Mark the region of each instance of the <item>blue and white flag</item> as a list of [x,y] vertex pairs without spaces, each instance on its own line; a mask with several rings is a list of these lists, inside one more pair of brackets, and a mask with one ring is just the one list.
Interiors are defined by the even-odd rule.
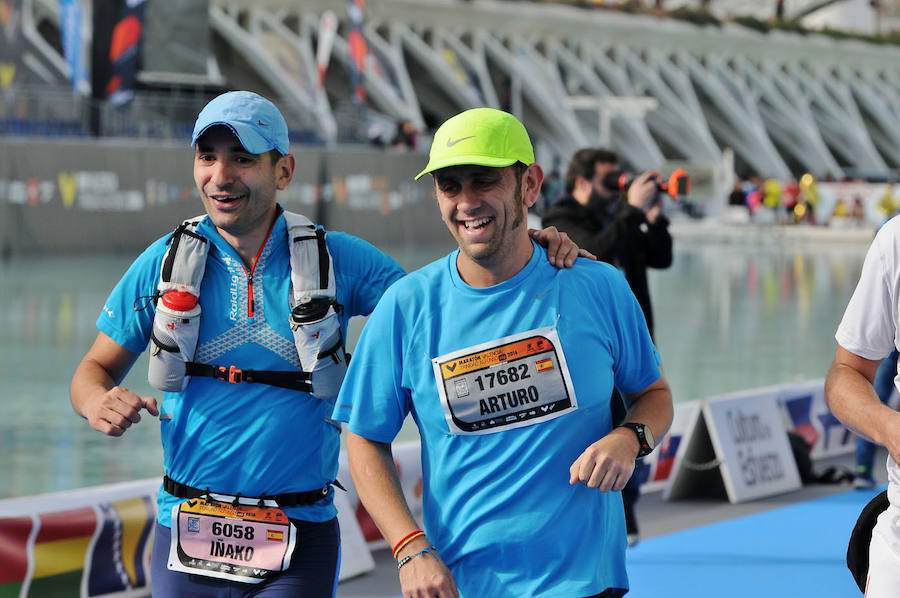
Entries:
[[83,11],[80,0],[59,0],[60,10],[60,24],[63,52],[70,69],[70,79],[73,89],[76,93],[87,88],[87,77],[82,49],[83,44],[82,31],[82,25]]

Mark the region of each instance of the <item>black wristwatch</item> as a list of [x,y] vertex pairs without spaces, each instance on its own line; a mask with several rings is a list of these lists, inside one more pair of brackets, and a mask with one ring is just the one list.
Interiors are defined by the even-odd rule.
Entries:
[[633,422],[625,422],[616,427],[625,427],[630,429],[636,434],[640,447],[639,451],[636,458],[640,458],[645,456],[652,452],[655,447],[654,439],[651,430],[645,424]]

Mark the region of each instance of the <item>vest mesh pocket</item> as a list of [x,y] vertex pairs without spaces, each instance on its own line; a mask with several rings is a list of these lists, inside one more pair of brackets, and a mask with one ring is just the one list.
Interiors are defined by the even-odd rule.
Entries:
[[291,322],[296,346],[303,370],[311,374],[312,394],[320,399],[329,400],[336,398],[347,367],[347,360],[340,328],[339,318],[331,301],[326,298],[318,298],[299,305],[292,311]]
[[154,320],[151,341],[148,379],[151,385],[160,390],[167,391],[182,391],[191,379],[186,374],[186,363],[193,360],[197,344],[201,309],[198,305],[188,311],[178,311],[170,309],[160,302]]

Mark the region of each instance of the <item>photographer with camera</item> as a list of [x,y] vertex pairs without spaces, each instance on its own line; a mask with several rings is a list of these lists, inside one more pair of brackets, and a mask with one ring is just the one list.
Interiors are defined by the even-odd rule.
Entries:
[[598,258],[621,268],[643,311],[652,336],[654,331],[652,311],[646,272],[647,268],[666,269],[672,264],[672,240],[668,230],[668,220],[661,212],[661,185],[655,172],[649,171],[634,177],[620,172],[620,156],[614,151],[601,148],[587,148],[576,151],[568,166],[565,181],[565,193],[544,215],[542,220],[544,227],[552,225],[565,232],[581,247],[595,254]]
[[[661,212],[661,196],[663,184],[658,180],[657,173],[649,171],[635,177],[621,172],[619,155],[615,151],[599,148],[584,148],[575,152],[569,163],[565,179],[565,192],[541,219],[544,226],[552,225],[565,232],[581,247],[595,254],[598,258],[623,270],[628,283],[643,311],[649,331],[653,335],[653,318],[646,272],[647,267],[666,269],[672,264],[672,239],[668,230],[668,220]],[[633,509],[640,490],[633,476],[622,493],[624,505],[629,545],[636,543],[639,537]],[[615,399],[612,403],[614,422],[620,422],[625,412],[624,401]],[[683,184],[675,192],[685,192],[686,177],[673,178],[674,185]]]

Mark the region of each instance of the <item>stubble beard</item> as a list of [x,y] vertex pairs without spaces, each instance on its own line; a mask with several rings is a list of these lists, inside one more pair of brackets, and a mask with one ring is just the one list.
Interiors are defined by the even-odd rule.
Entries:
[[476,253],[471,246],[466,246],[458,239],[461,250],[473,261],[484,267],[491,266],[502,262],[508,252],[513,250],[508,241],[513,234],[525,221],[523,206],[523,194],[521,186],[517,184],[513,203],[514,213],[511,220],[507,205],[503,205],[504,215],[503,223],[510,223],[507,231],[497,231],[493,238],[486,243],[484,248]]

